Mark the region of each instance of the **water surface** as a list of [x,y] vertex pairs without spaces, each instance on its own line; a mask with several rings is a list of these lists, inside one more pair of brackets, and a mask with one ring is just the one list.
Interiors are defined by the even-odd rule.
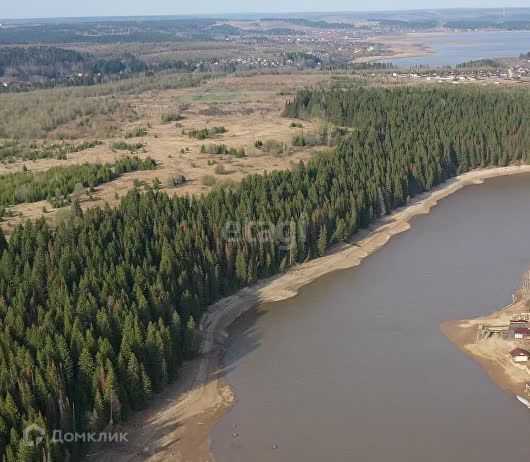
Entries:
[[468,32],[426,35],[421,37],[420,41],[431,51],[436,53],[432,55],[391,59],[384,59],[380,61],[390,62],[399,66],[441,66],[448,65],[453,66],[457,64],[473,60],[518,56],[530,50],[530,31],[496,31],[494,32]]
[[238,401],[212,430],[212,450],[217,462],[303,461],[308,462],[336,461],[451,462],[496,462],[500,460],[527,460],[530,456],[530,411],[495,386],[476,363],[455,348],[438,329],[444,320],[479,316],[509,303],[523,271],[530,267],[530,174],[489,180],[483,185],[470,186],[444,200],[427,215],[414,218],[411,231],[400,234],[356,268],[331,274],[302,289],[298,297],[262,306],[236,322],[225,359],[229,380],[234,386]]

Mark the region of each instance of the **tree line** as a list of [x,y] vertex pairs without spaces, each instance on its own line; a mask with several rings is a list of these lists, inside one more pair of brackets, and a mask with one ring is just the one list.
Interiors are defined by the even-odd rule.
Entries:
[[[5,76],[12,79],[29,80],[45,79],[48,83],[40,86],[52,86],[68,83],[67,78],[81,78],[80,83],[88,84],[102,82],[97,76],[109,76],[127,73],[137,73],[145,71],[147,67],[146,63],[129,53],[125,53],[121,56],[113,58],[99,59],[89,53],[81,53],[71,50],[53,46],[45,46],[15,47],[0,47],[0,77]],[[92,74],[83,76],[78,74]]]
[[40,144],[35,142],[27,143],[23,143],[18,140],[7,140],[0,144],[0,163],[12,163],[18,160],[34,160],[46,158],[55,158],[59,160],[65,160],[68,153],[74,153],[93,148],[103,143],[98,140],[86,141],[76,144],[66,142],[49,144],[45,143]]
[[90,163],[68,166],[57,166],[41,172],[33,172],[24,168],[22,171],[0,175],[0,206],[6,206],[29,202],[34,202],[55,197],[65,197],[73,191],[76,184],[80,184],[84,187],[94,188],[98,185],[111,181],[125,173],[140,170],[154,169],[157,163],[150,157],[143,160],[135,156],[119,159],[113,164]]
[[[321,117],[335,124],[353,127],[338,140],[334,150],[287,170],[247,176],[238,187],[218,188],[207,195],[172,197],[161,191],[133,189],[116,208],[95,208],[69,218],[52,230],[43,219],[15,227],[8,243],[0,233],[0,448],[7,461],[78,459],[83,448],[74,444],[52,445],[47,437],[36,447],[25,446],[21,432],[30,423],[38,424],[50,435],[55,430],[97,431],[108,426],[111,414],[115,423],[146,404],[151,396],[176,379],[183,360],[192,356],[197,344],[196,324],[209,304],[263,278],[323,254],[330,245],[348,239],[360,228],[406,202],[408,198],[468,169],[528,160],[529,94],[514,90],[471,88],[362,88],[338,86],[328,89],[302,90],[285,108],[289,117]],[[265,231],[259,227],[231,226],[227,235],[227,223],[287,224],[283,238],[257,238]]]

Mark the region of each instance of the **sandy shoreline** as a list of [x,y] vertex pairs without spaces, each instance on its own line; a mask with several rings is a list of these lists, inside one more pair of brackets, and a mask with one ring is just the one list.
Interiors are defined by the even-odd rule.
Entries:
[[426,34],[408,33],[403,33],[399,34],[392,34],[375,36],[370,39],[387,46],[392,54],[387,54],[372,56],[368,56],[354,59],[354,62],[387,62],[402,58],[419,57],[437,54],[429,45],[423,42]]
[[[411,228],[410,221],[414,216],[427,213],[440,200],[471,184],[480,184],[487,178],[530,172],[530,165],[476,170],[451,179],[429,192],[418,196],[406,206],[377,221],[368,229],[356,234],[354,243],[337,246],[327,255],[295,267],[280,275],[262,281],[212,305],[202,319],[201,326],[204,338],[201,357],[186,366],[177,383],[155,397],[150,408],[138,413],[116,430],[128,432],[130,443],[122,446],[111,445],[93,450],[87,460],[138,461],[142,460],[157,461],[167,460],[213,462],[209,447],[209,430],[234,402],[235,397],[230,388],[223,379],[224,374],[219,361],[223,351],[223,344],[228,336],[227,329],[234,320],[257,305],[268,302],[283,300],[297,295],[300,288],[333,271],[355,267],[366,257],[379,249],[395,235]],[[457,345],[466,339],[456,321],[447,324],[441,327]]]
[[515,365],[509,356],[509,352],[517,347],[521,347],[528,350],[530,346],[529,340],[508,340],[496,337],[487,339],[477,338],[477,330],[480,325],[508,325],[513,316],[529,311],[529,303],[514,294],[514,302],[498,311],[488,315],[472,319],[445,321],[440,327],[443,334],[447,336],[461,351],[480,364],[492,381],[504,391],[514,396],[519,395],[528,398],[525,388],[526,384],[530,382],[530,374],[527,365]]

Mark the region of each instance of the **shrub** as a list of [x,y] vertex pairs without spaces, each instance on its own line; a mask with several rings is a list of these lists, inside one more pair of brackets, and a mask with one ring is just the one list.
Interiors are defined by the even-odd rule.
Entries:
[[304,137],[299,135],[298,135],[293,138],[292,145],[296,147],[302,147],[306,145],[306,141]]
[[192,129],[187,131],[183,130],[183,134],[187,134],[191,138],[195,138],[201,140],[211,137],[217,134],[227,133],[227,131],[223,125],[219,127],[208,128],[196,129]]
[[176,177],[172,177],[167,180],[167,183],[168,187],[173,187],[186,183],[187,180],[186,179],[184,175],[177,175]]
[[208,145],[201,145],[201,153],[206,153],[220,155],[231,155],[237,158],[247,157],[246,156],[244,148],[237,149],[230,147],[228,147],[224,144],[212,144]]
[[172,112],[173,113],[168,113],[162,114],[161,118],[163,123],[176,122],[181,120],[184,118],[181,114]]
[[215,191],[223,189],[223,190],[227,190],[228,189],[234,191],[238,190],[240,186],[240,183],[236,181],[231,178],[226,178],[224,179],[219,181],[214,185],[212,189]]
[[206,186],[213,186],[217,181],[214,176],[208,175],[204,175],[201,179],[201,183]]
[[286,143],[275,140],[266,140],[262,145],[262,146],[261,150],[268,153],[276,155],[286,154],[287,153],[289,149]]
[[114,142],[111,146],[112,150],[126,150],[132,153],[136,152],[141,149],[144,148],[145,144],[141,143],[132,143],[130,144],[124,141],[120,141],[116,142]]
[[224,165],[220,164],[218,165],[216,165],[214,169],[214,173],[219,175],[223,175],[227,173],[227,172]]
[[126,133],[125,138],[129,138],[146,136],[147,134],[147,128],[143,127],[139,127],[135,129]]

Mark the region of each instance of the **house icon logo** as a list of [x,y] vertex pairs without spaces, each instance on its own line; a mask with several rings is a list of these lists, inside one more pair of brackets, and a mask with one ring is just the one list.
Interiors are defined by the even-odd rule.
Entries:
[[44,429],[38,425],[32,424],[24,428],[23,433],[23,442],[24,446],[28,447],[32,447],[37,446],[42,442],[46,433]]

